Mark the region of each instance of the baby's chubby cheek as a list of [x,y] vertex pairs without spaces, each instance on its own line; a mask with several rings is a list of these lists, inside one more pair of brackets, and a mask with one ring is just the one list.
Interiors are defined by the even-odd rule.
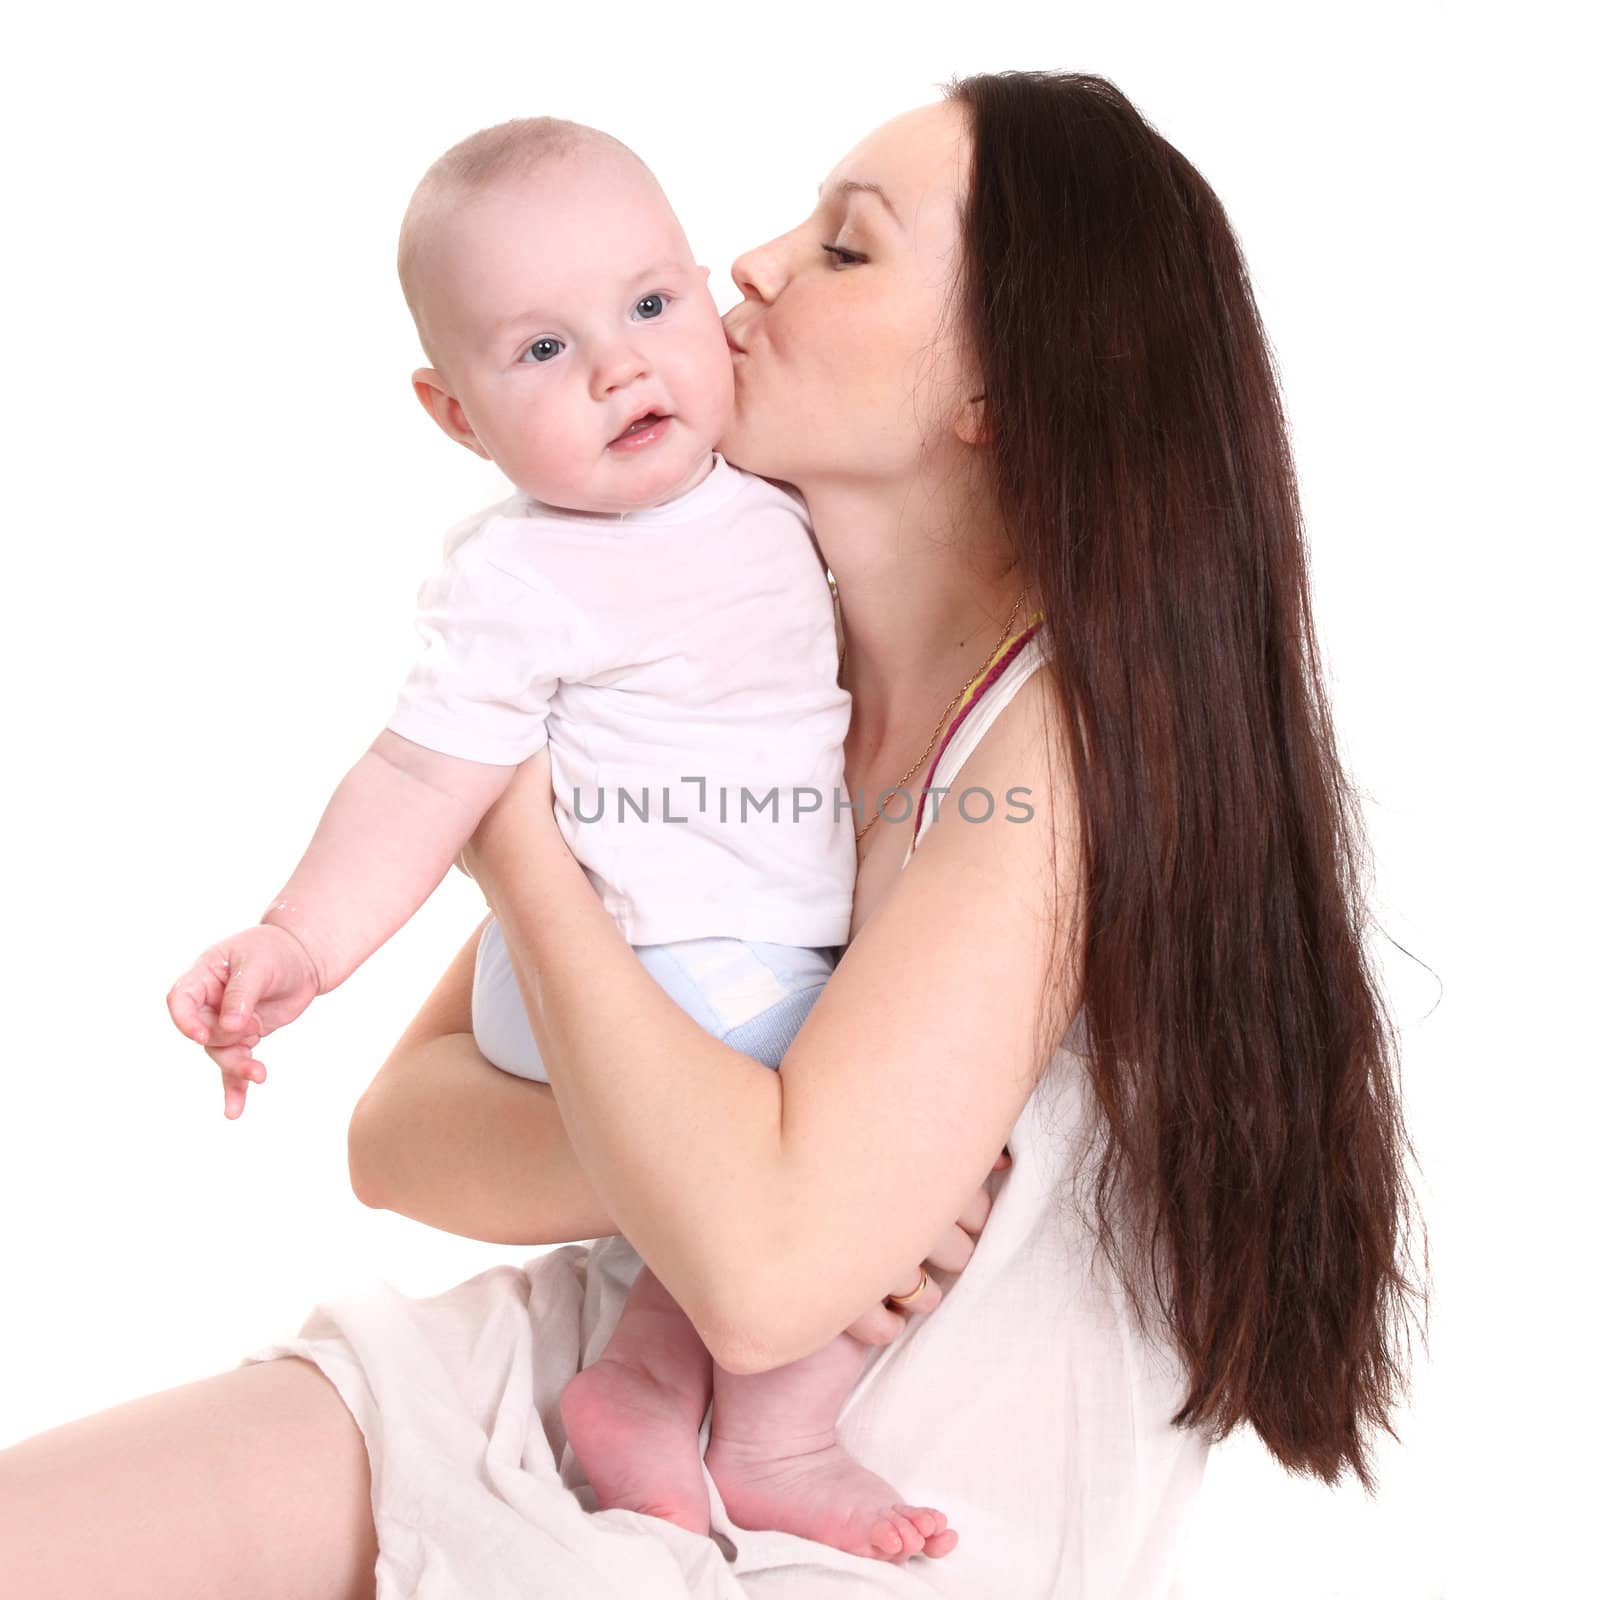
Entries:
[[704,436],[708,444],[714,445],[728,426],[734,411],[734,376],[731,355],[718,323],[719,332],[714,348],[708,346],[694,376],[692,403],[695,409],[690,414],[688,403],[680,406],[697,432]]

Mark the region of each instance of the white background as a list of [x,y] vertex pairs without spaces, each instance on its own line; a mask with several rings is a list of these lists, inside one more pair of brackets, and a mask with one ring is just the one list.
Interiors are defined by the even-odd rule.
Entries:
[[395,232],[410,189],[430,159],[472,129],[521,114],[561,114],[614,131],[655,167],[728,308],[732,257],[806,217],[825,171],[876,123],[933,98],[950,72],[1050,66],[1107,74],[1211,180],[1239,231],[1279,361],[1305,495],[1322,638],[1348,767],[1365,796],[1376,857],[1378,947],[1398,1020],[1434,1270],[1433,1339],[1374,1498],[1286,1478],[1247,1437],[1216,1449],[1189,1548],[1190,1598],[1503,1596],[1594,1592],[1571,1530],[1591,1509],[1594,1040],[1578,996],[1592,989],[1591,637],[1593,388],[1592,128],[1581,114],[1579,7],[1138,5],[676,7],[410,6],[33,8],[7,22],[4,475],[8,901],[0,1190],[5,1272],[0,1445],[91,1410],[232,1366],[241,1351],[296,1327],[317,1296],[378,1278],[427,1294],[517,1253],[365,1210],[347,1190],[344,1137],[350,1107],[481,911],[459,873],[358,975],[262,1050],[270,1079],[229,1124],[214,1067],[167,1022],[165,989],[206,942],[255,919],[293,866],[333,786],[380,726],[416,646],[410,605],[449,522],[506,492],[493,469],[443,440],[407,388],[418,354],[392,269]]

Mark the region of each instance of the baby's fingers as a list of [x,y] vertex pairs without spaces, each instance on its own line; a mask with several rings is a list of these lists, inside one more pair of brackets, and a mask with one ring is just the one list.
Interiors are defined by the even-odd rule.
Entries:
[[271,977],[270,971],[263,962],[239,959],[232,964],[218,1009],[221,1030],[225,1033],[246,1033],[255,1027],[256,1006]]
[[249,1084],[264,1082],[266,1075],[265,1065],[251,1057],[251,1048],[259,1040],[253,1034],[246,1043],[207,1048],[207,1052],[218,1065],[223,1077],[225,1118],[235,1119],[242,1113]]
[[167,994],[166,1003],[172,1021],[186,1036],[203,1044],[210,1038],[216,1019],[216,1005],[221,996],[225,979],[211,975],[203,965],[197,965],[177,980]]

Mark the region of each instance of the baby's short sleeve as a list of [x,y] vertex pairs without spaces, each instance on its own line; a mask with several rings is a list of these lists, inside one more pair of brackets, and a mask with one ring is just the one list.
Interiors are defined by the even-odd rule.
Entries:
[[446,755],[489,764],[516,765],[546,745],[548,705],[560,679],[576,674],[574,624],[570,604],[557,590],[534,577],[511,573],[489,558],[482,541],[469,538],[449,549],[444,564],[418,587],[415,625],[425,647],[402,686],[387,728],[413,742]]

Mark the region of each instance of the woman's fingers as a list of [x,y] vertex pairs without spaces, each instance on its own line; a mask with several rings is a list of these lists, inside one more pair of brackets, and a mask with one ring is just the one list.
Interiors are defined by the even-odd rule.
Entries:
[[[924,1265],[953,1273],[962,1271],[969,1264],[976,1247],[976,1238],[981,1232],[991,1212],[992,1202],[986,1188],[980,1188],[974,1194],[956,1221],[947,1228],[929,1249]],[[942,1292],[930,1277],[914,1297],[906,1295],[902,1308],[912,1314],[922,1315],[933,1309],[942,1298]],[[917,1268],[907,1275],[907,1287],[917,1282]]]
[[957,1226],[975,1236],[982,1231],[992,1208],[992,1201],[986,1188],[979,1187],[957,1219]]
[[[897,1290],[886,1302],[891,1310],[906,1315],[925,1315],[936,1307],[943,1298],[943,1292],[933,1278],[920,1265],[909,1273],[910,1281],[903,1292]],[[938,1266],[939,1262],[930,1254],[927,1264]]]
[[[919,1282],[924,1266],[954,1273],[964,1270],[976,1249],[976,1238],[989,1218],[993,1203],[986,1187],[978,1188],[958,1218],[935,1242],[924,1261],[905,1275],[907,1292],[891,1304],[888,1298],[867,1310],[846,1331],[856,1338],[873,1346],[889,1344],[903,1331],[909,1315],[925,1315],[940,1304],[944,1293],[930,1275]],[[1011,1165],[1011,1157],[1003,1149],[992,1170],[1003,1170]]]
[[[940,1237],[930,1249],[926,1259],[928,1264],[945,1271],[958,1272],[966,1267],[975,1249],[975,1241],[988,1219],[992,1206],[992,1201],[986,1189],[980,1188],[974,1194],[956,1221]],[[919,1303],[916,1309],[920,1312],[923,1306]]]
[[[907,1291],[915,1284],[918,1292],[907,1294],[902,1302],[890,1304],[887,1299],[872,1306],[845,1330],[858,1340],[871,1345],[885,1345],[893,1342],[904,1329],[908,1316],[926,1314],[937,1306],[942,1298],[942,1292],[931,1276],[919,1284],[922,1269],[920,1264],[905,1274]],[[939,1265],[939,1261],[931,1254],[928,1264]]]
[[[970,1233],[957,1224],[951,1224],[930,1248],[926,1260],[926,1265],[948,1272],[956,1273],[964,1270],[970,1261],[975,1249],[974,1239]],[[916,1269],[912,1270],[907,1285],[916,1283]]]
[[855,1320],[846,1331],[861,1342],[871,1345],[886,1345],[893,1342],[905,1326],[906,1318],[880,1303],[875,1305]]
[[499,849],[524,848],[528,830],[548,828],[560,836],[556,823],[549,746],[545,745],[518,765],[498,798],[488,807],[456,860],[466,875],[483,884],[486,866],[492,876],[493,859]]

